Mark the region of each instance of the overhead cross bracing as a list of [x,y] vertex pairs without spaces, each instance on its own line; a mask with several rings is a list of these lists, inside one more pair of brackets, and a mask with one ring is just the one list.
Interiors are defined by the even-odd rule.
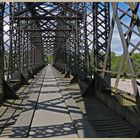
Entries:
[[[17,99],[19,98],[16,92],[22,85],[30,85],[29,79],[34,78],[37,73],[46,65],[51,61],[54,67],[67,77],[73,76],[70,83],[79,83],[83,98],[85,99],[91,96],[95,96],[116,112],[136,129],[135,136],[138,136],[140,132],[138,128],[139,123],[139,119],[135,119],[139,116],[140,105],[139,102],[139,92],[140,86],[139,79],[139,60],[136,60],[135,54],[139,54],[140,48],[140,7],[139,2],[122,3],[118,2],[117,3],[101,2],[93,3],[95,2],[69,2],[65,3],[61,2],[2,2],[0,5],[0,30],[1,32],[0,39],[0,101],[2,102],[8,99]],[[118,52],[119,58],[119,64],[112,71],[113,63],[112,51]],[[123,77],[127,77],[130,79],[123,81]],[[134,117],[129,117],[133,115]]]

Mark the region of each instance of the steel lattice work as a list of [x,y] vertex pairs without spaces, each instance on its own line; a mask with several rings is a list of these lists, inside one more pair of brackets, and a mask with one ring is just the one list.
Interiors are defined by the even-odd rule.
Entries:
[[[3,100],[3,97],[11,96],[8,92],[5,96],[4,89],[7,85],[14,96],[13,85],[15,89],[22,84],[28,84],[28,80],[44,66],[49,56],[53,56],[53,63],[56,68],[68,76],[71,74],[78,80],[86,80],[89,86],[84,95],[88,95],[87,92],[92,88],[97,94],[101,92],[108,93],[112,95],[111,91],[116,93],[121,92],[118,88],[119,82],[124,69],[124,66],[127,62],[132,84],[131,85],[133,89],[133,94],[136,99],[137,106],[139,103],[139,94],[137,78],[133,65],[132,54],[140,51],[140,7],[138,2],[124,3],[123,4],[125,8],[121,7],[122,3],[116,3],[100,2],[96,3],[88,2],[71,2],[67,3],[55,2],[46,2],[32,3],[18,2],[20,3],[12,2],[8,2],[4,3],[0,3],[0,30],[1,32],[0,41],[0,94],[2,95],[0,100]],[[114,28],[117,28],[121,41],[123,53],[118,70],[115,72],[111,70],[111,51],[113,44],[111,47],[112,37],[114,33]],[[112,72],[117,74],[114,87],[111,89],[111,76]],[[133,42],[134,36],[137,37],[137,41]],[[128,22],[124,22],[125,18],[129,18]]]

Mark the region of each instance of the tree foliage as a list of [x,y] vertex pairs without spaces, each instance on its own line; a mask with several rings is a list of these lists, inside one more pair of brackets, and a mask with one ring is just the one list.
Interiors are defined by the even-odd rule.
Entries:
[[[134,53],[131,55],[131,59],[134,70],[137,76],[140,77],[140,53]],[[111,52],[111,70],[114,71],[118,71],[119,66],[122,60],[122,56],[118,56],[113,52]],[[123,73],[122,73],[124,77],[129,77],[129,72],[128,63],[126,60],[123,67]],[[116,77],[116,74],[112,74],[112,77]]]
[[53,61],[53,57],[54,56],[50,55],[48,57],[48,63],[52,63]]

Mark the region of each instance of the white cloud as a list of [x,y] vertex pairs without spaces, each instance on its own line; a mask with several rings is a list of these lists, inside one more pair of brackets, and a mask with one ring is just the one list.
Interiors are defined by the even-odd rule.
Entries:
[[4,27],[4,31],[7,32],[10,28],[10,26],[9,25],[5,25]]
[[111,43],[111,51],[115,52],[117,55],[121,55],[123,52],[123,50],[121,40],[119,34],[119,33],[116,26],[115,25],[114,30]]
[[4,35],[3,33],[4,45],[5,50],[7,50],[8,51],[10,43],[9,38],[10,40],[9,33],[10,32],[8,32],[10,28],[9,23],[9,15],[5,15],[3,25]]
[[[114,29],[113,35],[112,39],[111,46],[112,51],[116,53],[117,55],[121,55],[123,52],[123,48],[120,37],[119,32],[117,28],[117,26],[115,26]],[[135,46],[140,40],[139,36],[135,35],[137,34],[132,34],[130,42],[134,44]],[[128,47],[129,52],[134,48],[130,45],[129,44],[129,49]],[[139,51],[138,50],[134,51],[138,53]],[[140,46],[139,47],[140,49]]]

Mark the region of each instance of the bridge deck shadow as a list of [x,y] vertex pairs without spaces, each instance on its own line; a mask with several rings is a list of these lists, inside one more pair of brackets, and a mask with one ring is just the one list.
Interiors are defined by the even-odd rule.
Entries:
[[107,106],[94,96],[86,97],[83,98],[81,94],[80,88],[77,82],[76,84],[73,84],[66,86],[67,90],[69,90],[73,98],[77,103],[80,109],[81,109],[85,116],[88,120],[92,127],[95,131],[99,137],[124,137],[128,138],[130,137],[134,137],[133,127],[129,123],[125,121],[118,115],[110,109]]

